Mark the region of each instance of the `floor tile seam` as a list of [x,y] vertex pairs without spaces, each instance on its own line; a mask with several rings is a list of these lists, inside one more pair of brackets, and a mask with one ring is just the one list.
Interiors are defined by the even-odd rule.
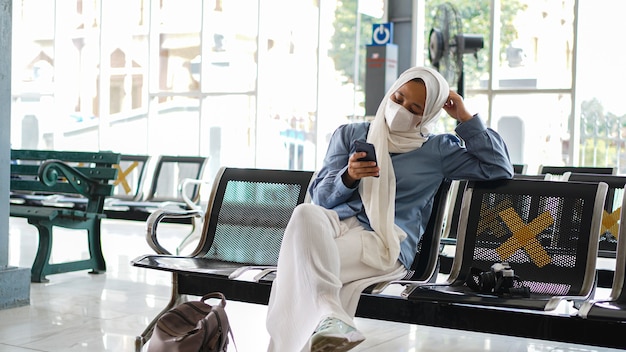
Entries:
[[4,342],[0,342],[0,347],[5,346],[15,348],[17,348],[34,352],[47,352],[49,351],[39,349],[35,349],[18,345],[5,343]]

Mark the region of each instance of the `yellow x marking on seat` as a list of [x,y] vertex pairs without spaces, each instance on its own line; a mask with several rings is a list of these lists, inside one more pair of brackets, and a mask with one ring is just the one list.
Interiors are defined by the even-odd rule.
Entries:
[[118,171],[118,175],[116,180],[114,182],[115,187],[121,183],[123,188],[126,193],[127,194],[131,192],[131,188],[126,179],[126,178],[130,173],[132,170],[138,166],[138,163],[139,162],[135,161],[130,164],[126,170],[122,170],[121,166],[118,164],[113,165]]
[[520,218],[513,208],[508,208],[498,213],[509,228],[513,235],[502,244],[496,251],[503,261],[511,257],[519,248],[523,248],[527,252],[531,259],[538,267],[542,267],[550,263],[551,259],[536,237],[539,233],[547,228],[554,223],[554,220],[548,211],[544,212],[527,224]]
[[496,237],[500,237],[506,231],[497,231],[496,228],[501,225],[497,218],[498,214],[505,209],[510,208],[512,205],[510,199],[506,198],[495,206],[494,208],[488,208],[487,202],[482,202],[481,206],[480,215],[480,220],[477,227],[477,234],[480,234],[487,230],[491,228],[491,229]]
[[619,228],[619,224],[618,222],[620,218],[621,212],[621,207],[615,210],[609,214],[605,209],[603,212],[601,228],[601,234],[602,234],[608,231],[616,238],[618,238]]

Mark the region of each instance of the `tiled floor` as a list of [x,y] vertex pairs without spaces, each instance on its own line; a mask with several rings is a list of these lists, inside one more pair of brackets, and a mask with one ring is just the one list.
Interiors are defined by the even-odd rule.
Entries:
[[[0,352],[53,351],[134,351],[135,338],[168,301],[170,289],[170,277],[167,273],[131,267],[129,263],[132,258],[151,252],[144,239],[144,225],[136,222],[105,220],[103,227],[103,248],[107,263],[107,273],[100,275],[90,275],[85,271],[47,276],[51,282],[44,284],[31,284],[31,304],[23,307],[0,310]],[[565,352],[605,352],[618,350],[445,329],[357,318],[358,327],[368,339],[352,351],[391,351],[420,352],[432,351]],[[263,352],[269,337],[264,329],[265,306],[229,301],[226,308],[234,331],[235,341],[239,352]],[[24,220],[10,218],[10,266],[30,267],[36,250],[37,238],[35,229]],[[87,251],[86,244],[81,242],[83,235],[60,230],[53,251],[54,258],[71,257]],[[169,248],[174,248],[187,229],[182,225],[163,225],[160,237]],[[231,343],[229,351],[235,351]]]

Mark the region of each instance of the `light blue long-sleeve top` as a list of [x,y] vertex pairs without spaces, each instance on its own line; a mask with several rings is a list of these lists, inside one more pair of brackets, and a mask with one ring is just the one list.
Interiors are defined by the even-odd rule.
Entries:
[[[426,227],[432,210],[434,197],[443,179],[460,180],[480,180],[509,179],[513,177],[513,168],[509,158],[506,145],[499,134],[485,126],[479,116],[476,115],[471,119],[456,126],[455,132],[463,139],[465,145],[453,134],[430,135],[421,148],[405,153],[391,153],[391,159],[394,169],[396,180],[395,223],[407,233],[407,238],[402,242],[399,259],[404,266],[409,269],[415,257],[417,246]],[[355,216],[366,229],[371,230],[358,190],[358,182],[352,187],[345,186],[341,176],[346,172],[349,157],[354,151],[352,146],[354,139],[366,140],[369,122],[342,125],[333,134],[322,166],[309,188],[312,202],[328,209],[336,210],[341,220]]]

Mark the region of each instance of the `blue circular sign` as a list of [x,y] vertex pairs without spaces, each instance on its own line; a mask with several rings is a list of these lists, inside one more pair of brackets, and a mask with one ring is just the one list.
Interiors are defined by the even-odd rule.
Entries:
[[372,34],[372,45],[384,45],[392,43],[392,34],[391,23],[384,23],[382,24],[374,24]]

